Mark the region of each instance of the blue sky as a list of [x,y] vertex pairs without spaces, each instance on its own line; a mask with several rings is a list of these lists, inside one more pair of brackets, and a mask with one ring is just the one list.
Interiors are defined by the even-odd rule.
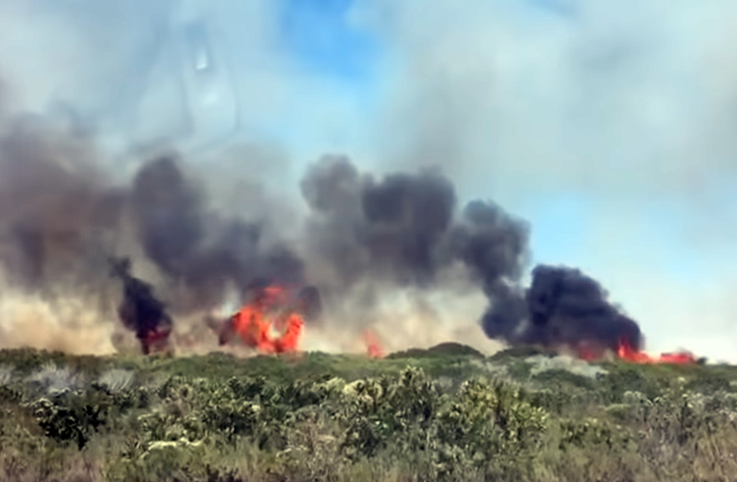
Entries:
[[285,45],[298,61],[307,67],[325,75],[332,76],[351,84],[357,84],[370,88],[372,72],[377,58],[381,53],[378,40],[368,32],[359,30],[349,24],[347,17],[353,0],[283,0],[285,4],[281,26]]

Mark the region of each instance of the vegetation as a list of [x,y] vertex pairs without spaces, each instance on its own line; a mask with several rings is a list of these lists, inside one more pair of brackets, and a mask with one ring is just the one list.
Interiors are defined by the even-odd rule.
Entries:
[[737,468],[737,369],[729,366],[637,366],[614,362],[595,365],[529,350],[514,349],[488,358],[466,347],[448,344],[433,350],[413,350],[376,361],[359,356],[310,354],[299,357],[258,357],[240,360],[221,354],[193,358],[79,357],[27,350],[0,351],[0,479],[6,481],[186,481],[221,482],[252,481],[530,481],[559,482],[658,481],[733,481]]

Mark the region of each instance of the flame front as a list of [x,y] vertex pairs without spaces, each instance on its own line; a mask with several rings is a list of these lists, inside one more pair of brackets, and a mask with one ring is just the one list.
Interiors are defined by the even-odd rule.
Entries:
[[[272,315],[272,310],[281,308],[283,312],[286,305],[286,293],[283,287],[275,286],[269,286],[262,291],[254,302],[246,305],[230,318],[229,322],[234,333],[240,337],[244,344],[263,353],[277,353],[294,352],[298,350],[300,338],[304,328],[304,318],[293,308],[287,308],[286,312],[276,315]],[[273,335],[274,330],[279,335]]]
[[[632,363],[645,364],[692,364],[697,363],[696,357],[692,354],[687,352],[669,353],[665,353],[658,355],[652,355],[633,347],[622,339],[617,345],[613,351],[614,356],[620,360]],[[595,361],[603,359],[607,352],[612,352],[612,350],[602,350],[593,345],[582,343],[577,348],[577,354],[580,359],[588,361]]]
[[617,356],[619,359],[634,363],[647,364],[659,363],[666,364],[693,364],[697,361],[694,355],[688,352],[672,353],[664,353],[657,356],[654,356],[642,351],[635,350],[624,342],[620,342],[617,348]]
[[363,338],[367,348],[367,353],[369,357],[374,358],[384,358],[384,352],[383,348],[380,343],[377,336],[370,330],[365,330],[363,334]]
[[575,352],[578,357],[583,360],[593,362],[604,359],[608,354],[612,354],[616,359],[632,363],[645,364],[692,364],[697,363],[697,358],[689,352],[665,353],[658,355],[651,355],[632,346],[623,339],[612,349],[606,349],[591,343],[581,342],[575,348]]

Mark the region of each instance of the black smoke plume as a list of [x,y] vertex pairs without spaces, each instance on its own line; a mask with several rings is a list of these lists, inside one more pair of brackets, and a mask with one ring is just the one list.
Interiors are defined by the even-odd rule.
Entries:
[[123,296],[117,310],[118,316],[125,327],[135,332],[136,337],[141,345],[143,354],[147,355],[155,351],[163,351],[167,349],[170,335],[173,328],[173,322],[166,310],[165,306],[154,294],[152,286],[131,274],[131,262],[129,258],[116,259],[110,258],[111,274],[122,282],[123,288]]
[[379,181],[369,175],[361,175],[347,158],[330,156],[322,159],[309,168],[301,184],[302,193],[311,211],[307,237],[313,252],[326,259],[339,276],[344,289],[369,277],[404,285],[429,285],[435,281],[440,271],[457,261],[464,261],[490,286],[505,276],[516,278],[519,274],[521,259],[526,248],[526,230],[520,224],[508,217],[497,206],[478,202],[468,206],[460,223],[454,220],[457,203],[456,193],[451,182],[439,173],[428,171],[417,174],[392,174]]
[[580,348],[584,343],[595,349],[605,349],[616,350],[621,343],[638,350],[642,348],[642,337],[638,324],[622,313],[607,300],[607,293],[597,281],[576,269],[539,265],[532,271],[533,279],[531,286],[522,294],[518,294],[492,306],[483,317],[483,328],[490,337],[505,339],[512,343],[523,343],[554,347],[566,346]]

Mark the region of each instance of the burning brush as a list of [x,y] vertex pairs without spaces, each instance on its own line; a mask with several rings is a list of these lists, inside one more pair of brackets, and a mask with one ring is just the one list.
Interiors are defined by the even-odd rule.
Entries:
[[129,258],[114,259],[110,258],[111,275],[121,280],[123,284],[123,299],[118,308],[118,315],[125,327],[135,332],[136,336],[140,343],[144,354],[170,351],[169,339],[173,326],[173,321],[166,312],[164,304],[154,296],[152,286],[145,282],[131,275],[131,262]]
[[580,358],[589,361],[601,360],[611,356],[627,362],[638,363],[692,364],[699,361],[690,353],[673,353],[656,356],[647,354],[644,350],[644,338],[637,322],[622,312],[620,308],[609,301],[607,292],[599,282],[577,269],[544,265],[539,265],[533,269],[531,286],[525,290],[496,290],[494,302],[483,317],[483,327],[489,337],[505,340],[513,345],[531,345],[574,354]]
[[385,355],[384,350],[381,344],[377,335],[372,331],[367,329],[363,333],[362,337],[364,342],[366,346],[366,352],[369,357],[374,358],[383,358]]
[[300,291],[293,302],[289,299],[294,297],[289,289],[278,285],[271,285],[257,288],[253,301],[244,305],[239,311],[220,323],[212,319],[208,319],[208,325],[218,333],[219,345],[231,344],[237,335],[245,345],[267,354],[276,353],[297,352],[299,345],[299,341],[303,331],[306,317],[311,318],[319,315],[320,305],[319,294],[315,288],[309,287]]
[[635,349],[623,341],[619,343],[616,354],[619,359],[633,363],[650,364],[656,363],[676,365],[684,365],[701,363],[705,360],[698,359],[692,354],[688,352],[664,353],[654,356],[642,351]]
[[627,341],[622,338],[613,349],[602,349],[599,347],[594,347],[590,344],[580,343],[575,351],[575,355],[582,360],[593,362],[606,358],[606,355],[610,355],[619,360],[630,363],[645,364],[660,364],[685,365],[702,363],[706,360],[697,358],[691,353],[684,351],[672,353],[664,353],[657,355],[653,355],[633,346]]

